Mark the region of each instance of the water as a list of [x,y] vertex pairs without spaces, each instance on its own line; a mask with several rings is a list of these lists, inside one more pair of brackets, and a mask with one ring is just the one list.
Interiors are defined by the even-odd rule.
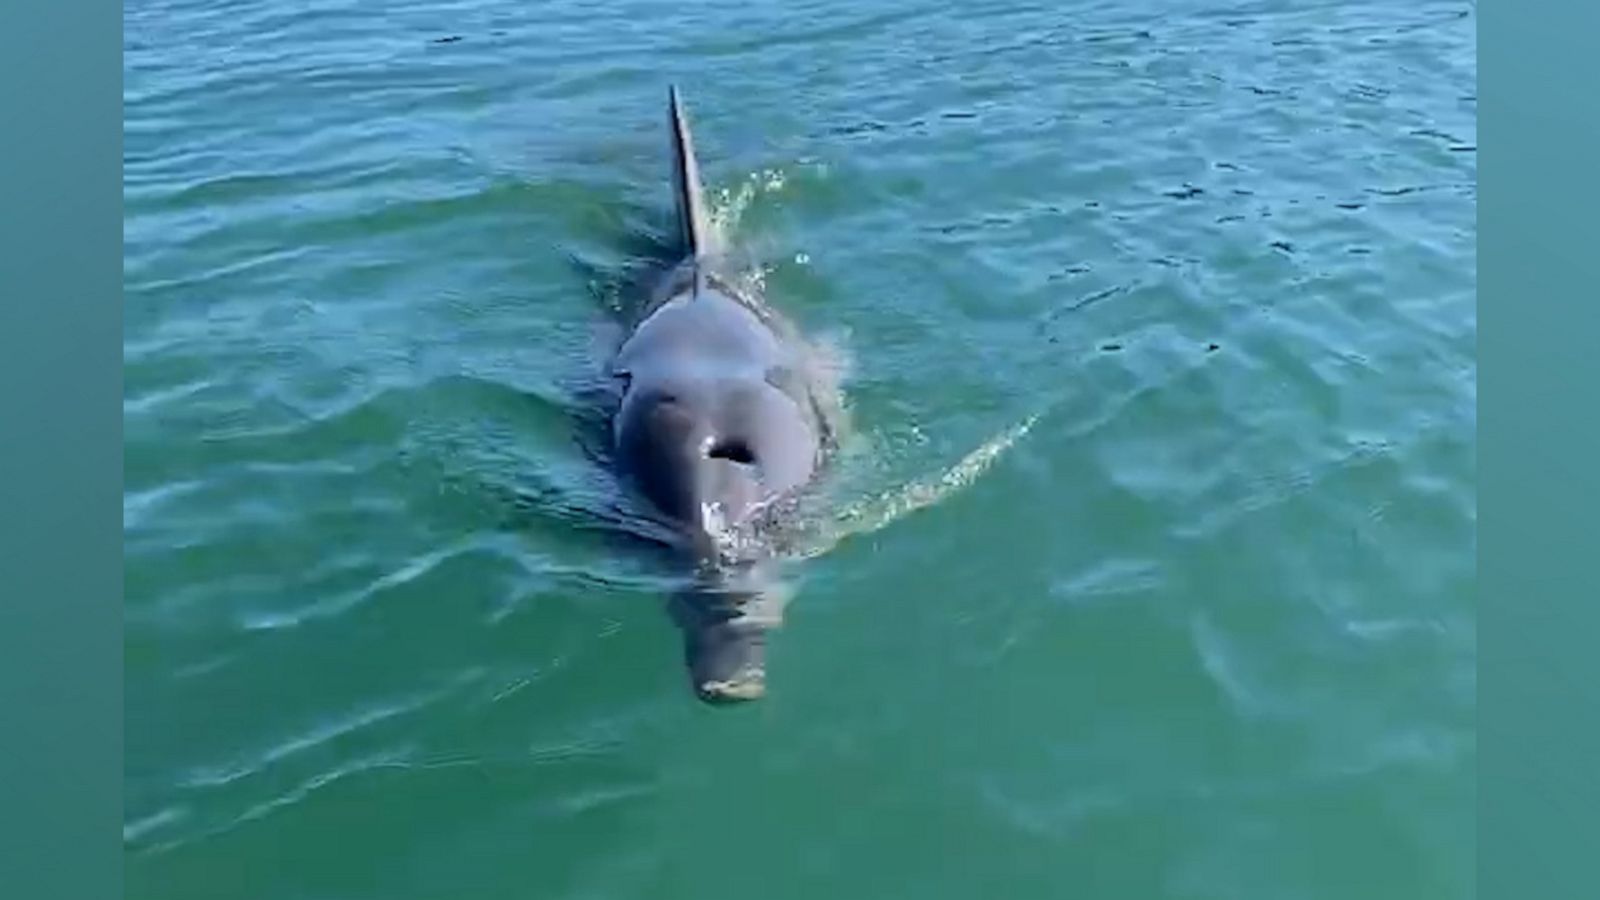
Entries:
[[[706,4],[130,0],[125,11],[126,851],[128,895],[135,898],[968,897],[1444,898],[1474,894],[1476,17],[1468,4],[1310,0],[1026,3]],[[667,221],[665,86],[683,84],[715,208],[773,303],[840,353],[853,429],[815,555],[800,565],[762,703],[714,710],[691,698],[660,592],[669,568],[589,527],[612,486],[573,443],[574,378],[591,371],[605,312]]]

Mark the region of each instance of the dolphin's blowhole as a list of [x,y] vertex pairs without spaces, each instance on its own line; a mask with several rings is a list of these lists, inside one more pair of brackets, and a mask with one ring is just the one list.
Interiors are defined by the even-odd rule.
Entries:
[[706,456],[710,459],[722,459],[745,465],[753,465],[756,461],[755,454],[749,445],[742,440],[725,438],[713,438],[706,449]]

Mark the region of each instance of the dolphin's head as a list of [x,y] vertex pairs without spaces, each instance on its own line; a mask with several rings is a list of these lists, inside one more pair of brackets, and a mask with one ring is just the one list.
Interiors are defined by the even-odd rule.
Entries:
[[761,532],[780,497],[809,477],[815,445],[811,433],[789,398],[736,380],[711,381],[683,380],[634,387],[625,401],[618,425],[618,451],[626,473],[658,511],[675,525],[686,549],[710,580],[673,597],[674,616],[684,634],[686,662],[696,691],[702,699],[717,702],[756,699],[764,694],[766,632],[770,629],[772,585],[766,580],[767,568],[754,562],[768,557]]
[[683,634],[686,666],[695,692],[702,700],[713,703],[727,703],[758,699],[764,695],[766,684],[765,653],[767,632],[772,625],[753,613],[760,598],[740,593],[704,589],[680,593],[672,599],[673,616]]

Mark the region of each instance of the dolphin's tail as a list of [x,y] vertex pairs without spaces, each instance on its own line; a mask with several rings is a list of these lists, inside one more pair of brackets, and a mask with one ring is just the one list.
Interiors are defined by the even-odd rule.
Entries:
[[680,243],[694,260],[702,259],[712,252],[712,231],[705,204],[690,128],[677,89],[674,85],[669,91],[673,152],[673,178]]

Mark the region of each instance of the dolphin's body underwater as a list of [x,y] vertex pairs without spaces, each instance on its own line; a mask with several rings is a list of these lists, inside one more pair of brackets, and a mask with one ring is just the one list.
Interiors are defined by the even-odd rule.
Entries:
[[711,580],[705,587],[676,598],[673,604],[685,636],[686,659],[697,694],[709,701],[753,699],[765,690],[764,633],[768,625],[747,614],[758,588],[746,584],[756,562],[728,550],[772,520],[819,471],[830,431],[799,343],[781,320],[757,301],[739,292],[716,272],[719,255],[704,199],[691,134],[675,87],[669,95],[677,237],[685,255],[660,281],[610,364],[621,397],[612,421],[613,452],[623,477],[666,519]]

